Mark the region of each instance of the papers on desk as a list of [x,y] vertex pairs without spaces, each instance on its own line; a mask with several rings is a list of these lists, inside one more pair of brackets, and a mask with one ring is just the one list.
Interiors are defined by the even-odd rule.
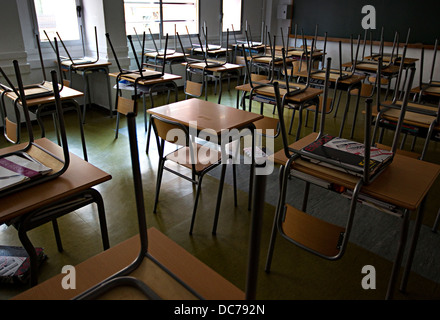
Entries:
[[[130,80],[120,80],[118,85],[120,90],[134,91],[135,90],[134,83],[129,81]],[[149,92],[149,86],[138,84],[137,87],[137,92],[140,94]],[[117,85],[116,86],[115,84],[114,89],[117,89]]]
[[52,169],[43,165],[29,156],[28,157],[16,155],[11,155],[6,157],[0,158],[0,191],[24,182],[49,173]]

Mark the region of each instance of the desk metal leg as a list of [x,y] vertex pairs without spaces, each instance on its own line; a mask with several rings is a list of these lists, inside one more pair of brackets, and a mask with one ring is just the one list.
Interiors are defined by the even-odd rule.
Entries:
[[213,227],[212,232],[213,235],[216,235],[216,231],[218,223],[218,221],[220,210],[222,196],[224,185],[225,175],[227,164],[225,163],[226,164],[222,164],[221,177],[219,183],[219,188],[217,197],[217,201],[215,215]]
[[405,210],[402,219],[401,230],[401,234],[398,247],[393,265],[391,274],[386,295],[386,299],[388,300],[392,299],[394,294],[395,286],[399,272],[402,262],[406,244],[408,234],[409,222],[409,218],[410,214],[409,210]]
[[426,200],[426,196],[420,206],[418,210],[415,223],[414,230],[410,246],[407,261],[404,270],[401,282],[400,291],[405,292],[409,276],[411,269],[414,256],[417,245],[419,235],[422,224],[424,213],[424,208]]

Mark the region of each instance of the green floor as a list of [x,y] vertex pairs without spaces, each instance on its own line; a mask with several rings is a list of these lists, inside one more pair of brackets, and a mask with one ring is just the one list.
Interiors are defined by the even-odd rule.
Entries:
[[[246,190],[239,190],[239,205],[234,208],[232,186],[225,185],[219,225],[216,237],[211,234],[218,180],[210,176],[205,178],[193,235],[188,234],[193,203],[194,188],[187,181],[170,174],[164,173],[158,213],[152,214],[157,164],[156,144],[152,142],[149,157],[144,153],[146,136],[144,130],[143,111],[137,117],[141,166],[148,225],[158,229],[244,291],[249,237],[250,213],[247,209],[248,196]],[[311,255],[278,238],[270,275],[263,271],[275,207],[267,203],[264,213],[257,297],[263,299],[354,299],[376,300],[384,298],[392,262],[356,245],[350,244],[344,257],[336,262],[330,262]],[[87,110],[85,130],[89,162],[112,175],[112,179],[97,187],[104,197],[111,246],[116,244],[138,233],[126,125],[122,118],[119,139],[114,140],[116,117],[110,118],[107,112],[95,107]],[[102,246],[96,209],[93,205],[58,219],[64,248],[62,253],[58,252],[50,223],[29,232],[31,240],[35,246],[43,247],[48,257],[39,270],[39,281],[43,281],[59,273],[64,265],[74,265],[102,251]],[[395,299],[440,299],[438,284],[412,273],[406,294],[396,292]],[[71,151],[82,157],[82,153],[75,113],[68,112],[66,116],[68,126],[69,146]],[[360,284],[364,275],[361,271],[364,265],[374,265],[377,273],[377,289],[365,291]],[[0,229],[0,245],[20,245],[15,228],[2,225]],[[8,299],[25,290],[26,286],[0,284],[0,299]],[[431,196],[427,205],[426,225],[432,225],[439,204],[437,199]],[[337,134],[342,113],[340,108],[337,118],[333,118],[333,114],[328,117],[327,132]],[[432,142],[426,160],[440,162],[440,146]],[[222,104],[235,107],[237,93],[233,90],[223,93]],[[46,118],[47,138],[55,139],[51,118]],[[362,126],[363,116],[359,113],[355,139],[362,137]],[[352,115],[350,112],[345,134],[347,135],[351,126]],[[302,136],[311,132],[311,120],[309,126],[303,129]],[[156,97],[156,106],[164,103],[164,97]],[[8,145],[2,137],[0,141],[0,148]],[[431,193],[438,194],[440,181]],[[217,101],[217,97],[211,92],[209,100]],[[416,151],[420,151],[421,141],[418,142]],[[286,111],[286,115],[290,120],[291,111]],[[266,113],[271,114],[272,109],[268,106]],[[281,147],[279,140],[276,145],[277,149]],[[438,269],[438,265],[432,265],[432,269]],[[342,98],[341,107],[346,103]],[[35,125],[36,135],[40,134]],[[291,136],[291,143],[296,138]],[[385,137],[391,140],[391,135]]]

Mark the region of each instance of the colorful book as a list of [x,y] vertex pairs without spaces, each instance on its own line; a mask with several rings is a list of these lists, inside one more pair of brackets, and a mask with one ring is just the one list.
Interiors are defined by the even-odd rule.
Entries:
[[[21,284],[28,283],[30,274],[30,260],[28,255],[26,251],[23,247],[7,246],[0,246],[0,283]],[[35,249],[37,257],[37,266],[40,266],[43,261],[47,258],[46,254],[44,252],[43,248],[37,247]]]
[[[363,176],[363,172],[365,163],[364,159],[365,145],[362,143],[329,135],[324,135],[302,149],[302,157],[306,160],[341,171],[356,175],[357,176]],[[370,147],[370,163],[369,167],[370,171],[370,176],[374,174],[386,164],[392,160],[393,156],[392,152],[374,147]]]

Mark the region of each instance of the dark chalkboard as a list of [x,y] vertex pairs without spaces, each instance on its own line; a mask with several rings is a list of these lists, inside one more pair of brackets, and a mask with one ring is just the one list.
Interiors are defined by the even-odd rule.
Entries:
[[318,25],[318,36],[324,36],[326,31],[329,38],[336,38],[349,39],[351,35],[356,38],[359,33],[363,39],[364,32],[362,21],[367,14],[362,12],[362,8],[366,5],[373,5],[376,15],[376,28],[373,32],[373,40],[379,41],[382,27],[384,31],[384,41],[393,42],[395,31],[399,33],[399,43],[405,43],[409,27],[410,29],[409,44],[416,44],[433,45],[436,38],[440,38],[440,1],[410,0],[293,0],[292,11],[292,23],[291,34],[294,34],[294,26],[297,25],[297,36],[301,36],[301,30],[308,36],[315,36],[315,26]]

